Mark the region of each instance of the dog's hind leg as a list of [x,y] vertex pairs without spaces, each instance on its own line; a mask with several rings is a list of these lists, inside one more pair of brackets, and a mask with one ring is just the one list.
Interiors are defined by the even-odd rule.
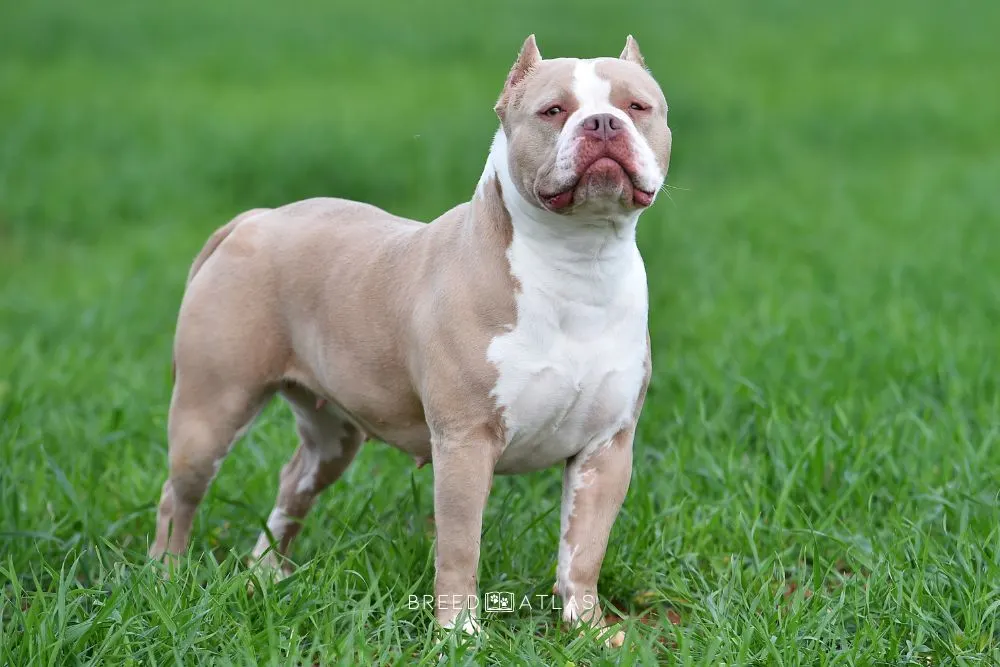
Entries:
[[169,476],[163,487],[157,515],[156,534],[150,553],[151,558],[158,559],[166,553],[180,556],[187,548],[195,512],[224,458],[234,443],[251,424],[271,394],[264,389],[248,390],[238,385],[226,388],[206,385],[205,379],[218,376],[195,369],[184,369],[178,375],[170,408],[168,428],[169,454]]
[[262,267],[269,266],[259,228],[253,221],[263,211],[252,211],[239,216],[215,232],[192,264],[178,317],[174,348],[175,381],[168,422],[169,477],[163,488],[158,512],[156,536],[149,555],[157,559],[165,553],[180,554],[187,548],[195,512],[231,445],[251,423],[278,387],[291,347],[283,334],[271,272]]
[[253,551],[253,559],[278,577],[289,569],[285,560],[290,544],[300,530],[302,522],[319,494],[339,478],[352,460],[366,437],[356,426],[337,413],[336,409],[328,404],[324,407],[310,391],[294,386],[283,389],[282,393],[295,414],[300,443],[295,453],[281,471],[279,492],[273,509],[267,521],[268,532],[262,532]]

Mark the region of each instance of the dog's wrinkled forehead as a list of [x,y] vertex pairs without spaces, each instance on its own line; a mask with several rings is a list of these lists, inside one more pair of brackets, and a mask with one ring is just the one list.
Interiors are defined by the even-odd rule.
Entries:
[[632,62],[611,58],[596,60],[594,68],[597,76],[609,82],[611,86],[610,95],[611,102],[617,107],[627,103],[625,98],[632,97],[650,106],[666,105],[665,97],[659,85],[646,69]]
[[511,113],[544,111],[544,105],[557,104],[570,113],[577,108],[602,102],[620,107],[634,101],[653,107],[661,107],[665,112],[666,102],[659,85],[647,70],[637,45],[631,37],[627,40],[626,48],[618,58],[577,59],[571,58],[542,59],[532,35],[526,41],[509,75],[495,109],[503,120]]
[[562,58],[540,61],[515,88],[508,107],[529,112],[544,111],[544,105],[559,104],[570,113],[582,106],[604,103],[609,103],[615,106],[628,105],[626,98],[637,98],[648,105],[666,104],[661,90],[650,74],[643,68],[633,63],[613,58],[603,58],[587,60]]
[[542,99],[565,97],[571,96],[575,71],[578,60],[569,58],[561,58],[540,61],[532,67],[511,91],[511,96],[507,106],[517,108],[532,107]]

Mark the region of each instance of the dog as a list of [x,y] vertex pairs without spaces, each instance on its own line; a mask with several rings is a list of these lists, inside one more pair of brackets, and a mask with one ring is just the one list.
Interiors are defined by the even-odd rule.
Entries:
[[[192,264],[179,312],[174,345],[174,384],[168,420],[169,476],[162,489],[150,557],[180,554],[187,550],[194,514],[225,456],[274,394],[281,394],[295,415],[300,444],[281,472],[277,501],[252,555],[261,567],[284,571],[290,545],[316,496],[343,473],[364,441],[377,438],[433,466],[435,524],[435,616],[441,626],[477,633],[477,573],[484,506],[495,474],[518,474],[564,464],[555,592],[562,596],[564,621],[606,629],[596,587],[610,533],[631,481],[633,439],[651,373],[646,273],[636,242],[636,224],[665,182],[671,147],[666,100],[630,34],[619,58],[542,59],[533,34],[525,40],[494,108],[500,123],[473,197],[426,224],[398,217],[366,203],[320,197],[242,214],[215,232]],[[608,641],[621,645],[620,631]]]

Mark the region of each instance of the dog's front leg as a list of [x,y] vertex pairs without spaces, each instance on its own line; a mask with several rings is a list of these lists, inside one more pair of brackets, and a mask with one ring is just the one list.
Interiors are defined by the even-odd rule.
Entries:
[[[563,600],[563,619],[572,624],[585,623],[599,627],[606,625],[598,599],[597,584],[610,533],[627,491],[631,476],[633,429],[627,429],[618,433],[609,441],[589,450],[585,450],[568,461],[565,469],[561,514],[561,537],[559,546],[556,590]],[[618,632],[604,639],[610,646],[621,646],[625,633]]]
[[435,439],[432,455],[434,479],[434,504],[436,531],[436,573],[435,590],[436,616],[442,627],[449,628],[459,626],[468,633],[478,633],[479,627],[476,617],[478,605],[477,578],[483,515],[491,485],[499,444],[488,437],[444,437]]

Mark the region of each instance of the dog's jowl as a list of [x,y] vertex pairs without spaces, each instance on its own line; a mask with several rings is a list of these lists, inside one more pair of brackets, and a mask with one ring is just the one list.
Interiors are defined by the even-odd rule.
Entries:
[[610,531],[630,483],[633,436],[650,374],[646,272],[635,241],[637,221],[665,182],[671,142],[665,99],[630,36],[619,58],[543,60],[531,36],[527,38],[494,108],[501,121],[473,197],[426,224],[397,217],[366,203],[320,198],[244,213],[216,231],[192,265],[179,314],[174,350],[175,382],[169,414],[169,476],[163,488],[152,557],[187,549],[194,513],[224,456],[274,394],[281,394],[295,414],[300,444],[280,475],[280,490],[265,533],[253,551],[262,566],[281,572],[289,546],[317,495],[341,475],[365,440],[375,437],[433,465],[436,529],[436,615],[441,625],[476,631],[477,572],[483,513],[493,476],[565,466],[556,588],[565,620],[603,625],[596,586]]

